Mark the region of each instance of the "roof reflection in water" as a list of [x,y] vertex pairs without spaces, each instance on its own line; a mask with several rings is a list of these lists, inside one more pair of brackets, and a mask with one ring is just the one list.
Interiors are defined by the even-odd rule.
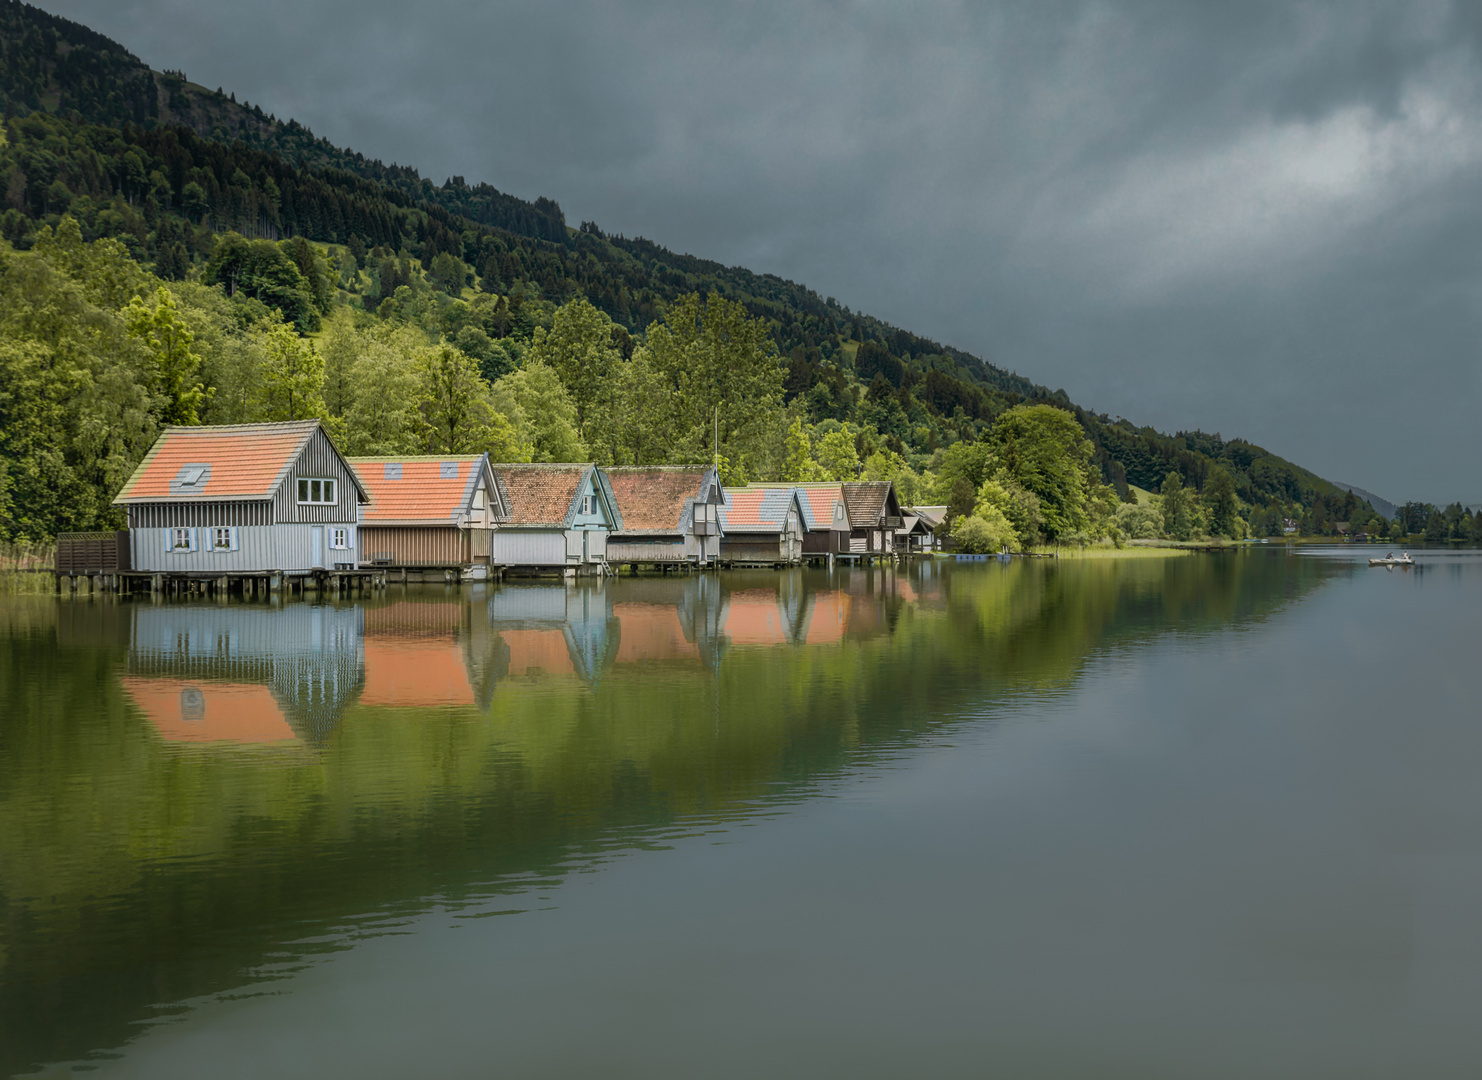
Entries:
[[[299,739],[321,742],[333,729],[346,705],[357,697],[364,682],[363,613],[359,608],[298,604],[279,609],[240,605],[213,606],[193,605],[133,606],[127,670],[133,681],[130,691],[163,738],[175,741],[274,741],[244,735],[278,730],[267,709]],[[246,715],[260,706],[264,716],[249,723]],[[248,688],[266,689],[266,696],[247,694]],[[163,703],[172,692],[179,700],[171,707]],[[199,720],[182,718],[196,710]]]
[[657,664],[691,665],[716,672],[728,648],[828,646],[889,631],[903,606],[937,599],[931,575],[918,575],[913,585],[902,573],[854,573],[827,577],[801,573],[625,579],[613,582],[517,584],[444,594],[429,593],[358,605],[136,605],[130,607],[126,690],[162,738],[176,743],[321,743],[334,731],[346,709],[355,704],[392,709],[489,708],[502,682],[558,679],[596,687],[608,672]]
[[296,741],[298,737],[267,687],[242,684],[225,684],[173,679],[124,676],[122,682],[126,692],[165,740],[172,742],[229,742],[257,744]]
[[366,705],[394,707],[487,706],[497,682],[508,671],[508,649],[473,615],[466,601],[451,599],[403,599],[365,609],[365,686],[359,701]]

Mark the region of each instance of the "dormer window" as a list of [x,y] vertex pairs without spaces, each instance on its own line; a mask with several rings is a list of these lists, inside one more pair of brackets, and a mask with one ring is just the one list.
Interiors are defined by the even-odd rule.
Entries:
[[336,483],[335,479],[309,478],[298,478],[297,483],[297,500],[299,504],[314,505],[336,503]]

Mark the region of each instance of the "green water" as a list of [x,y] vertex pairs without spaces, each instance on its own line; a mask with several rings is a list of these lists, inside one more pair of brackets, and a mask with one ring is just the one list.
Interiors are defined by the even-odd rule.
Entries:
[[965,564],[400,591],[361,604],[169,603],[0,598],[0,1070],[133,1076],[1475,1076],[1482,1064],[1474,1017],[1482,1003],[1482,833],[1477,657],[1482,558],[1436,554],[1415,571],[1371,571],[1346,555],[1262,552],[1161,560]]

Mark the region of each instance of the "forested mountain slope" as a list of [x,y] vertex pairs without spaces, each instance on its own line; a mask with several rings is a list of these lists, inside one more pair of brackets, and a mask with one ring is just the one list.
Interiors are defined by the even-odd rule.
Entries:
[[[0,105],[5,115],[0,158],[0,234],[19,252],[67,217],[77,220],[83,241],[116,237],[132,258],[166,281],[199,280],[278,311],[302,333],[314,333],[323,317],[348,304],[389,326],[412,322],[434,342],[445,341],[473,358],[491,382],[519,367],[535,332],[549,330],[556,306],[583,297],[615,323],[614,344],[626,358],[675,304],[691,293],[723,297],[764,322],[784,369],[782,391],[791,415],[805,420],[815,441],[842,429],[852,438],[860,461],[885,451],[925,473],[951,444],[979,440],[1000,414],[1022,402],[1044,401],[1073,411],[1093,446],[1095,463],[1105,481],[1126,497],[1129,483],[1156,491],[1171,471],[1198,492],[1217,468],[1226,469],[1247,512],[1264,507],[1266,521],[1309,514],[1319,526],[1368,514],[1367,504],[1293,464],[1246,442],[1193,432],[1169,436],[1076,407],[1064,396],[968,354],[887,324],[783,279],[668,251],[650,241],[606,234],[591,222],[568,229],[558,204],[544,197],[531,202],[455,177],[437,186],[408,166],[386,165],[333,145],[292,120],[283,122],[227,92],[191,83],[182,72],[153,72],[122,46],[80,25],[12,0],[0,0]],[[234,233],[256,242],[307,238],[318,249],[295,256],[297,274],[269,281],[242,252],[225,257],[219,238]]]

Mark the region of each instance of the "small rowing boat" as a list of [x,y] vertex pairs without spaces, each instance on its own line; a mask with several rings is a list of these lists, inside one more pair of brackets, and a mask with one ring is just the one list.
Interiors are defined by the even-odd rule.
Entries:
[[1407,556],[1399,558],[1392,557],[1378,558],[1372,558],[1368,560],[1368,564],[1372,567],[1376,566],[1387,567],[1410,567],[1415,565],[1415,561]]

